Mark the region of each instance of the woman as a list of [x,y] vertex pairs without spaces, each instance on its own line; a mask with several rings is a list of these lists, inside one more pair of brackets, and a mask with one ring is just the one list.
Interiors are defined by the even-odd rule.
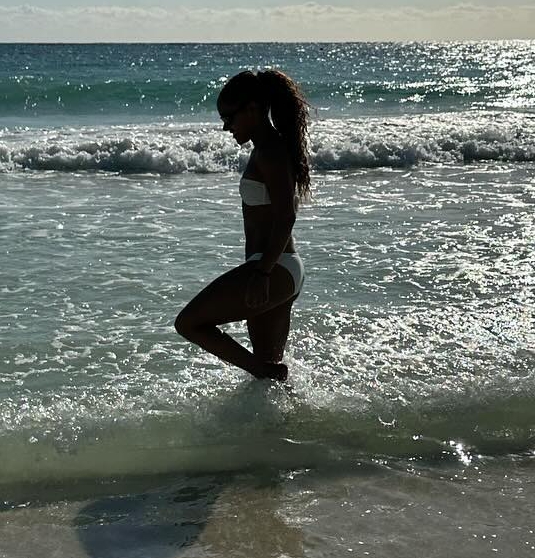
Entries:
[[[287,366],[281,362],[289,331],[292,304],[298,296],[304,280],[304,268],[295,248],[291,233],[295,221],[298,202],[310,196],[310,183],[306,144],[308,104],[294,82],[281,71],[268,70],[255,74],[247,70],[235,76],[226,83],[217,100],[217,106],[225,131],[229,131],[240,145],[251,140],[254,146],[240,184],[246,243],[246,263],[222,275],[200,292],[180,313],[175,322],[176,332],[211,353],[259,378],[269,378],[285,381],[288,373]],[[215,326],[246,319],[253,353]]]

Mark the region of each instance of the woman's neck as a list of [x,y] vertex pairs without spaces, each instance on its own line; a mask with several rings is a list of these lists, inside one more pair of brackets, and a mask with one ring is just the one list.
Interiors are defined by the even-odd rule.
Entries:
[[251,141],[253,142],[255,148],[261,148],[272,143],[276,139],[280,138],[280,134],[278,132],[273,126],[269,120],[265,120],[267,121],[262,122],[254,132],[251,137]]

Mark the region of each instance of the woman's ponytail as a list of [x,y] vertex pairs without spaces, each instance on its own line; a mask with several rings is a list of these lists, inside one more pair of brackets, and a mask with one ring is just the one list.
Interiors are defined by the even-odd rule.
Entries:
[[311,198],[308,153],[308,111],[309,105],[300,89],[294,81],[283,73],[277,70],[270,69],[256,74],[261,86],[260,88],[271,111],[271,119],[276,129],[286,141],[291,157],[300,201]]

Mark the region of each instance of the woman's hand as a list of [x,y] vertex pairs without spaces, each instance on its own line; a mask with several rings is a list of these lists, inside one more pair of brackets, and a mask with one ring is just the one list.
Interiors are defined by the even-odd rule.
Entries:
[[264,274],[255,269],[254,269],[251,274],[248,284],[245,296],[245,302],[248,307],[254,308],[259,307],[267,303],[269,299],[269,282],[270,280],[269,275]]

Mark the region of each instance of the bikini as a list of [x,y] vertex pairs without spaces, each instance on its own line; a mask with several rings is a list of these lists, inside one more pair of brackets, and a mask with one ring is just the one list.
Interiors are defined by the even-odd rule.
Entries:
[[[258,181],[251,179],[242,177],[240,181],[239,190],[244,204],[249,206],[266,205],[272,204],[267,188],[263,182]],[[278,259],[277,263],[286,269],[291,274],[294,284],[294,289],[293,296],[297,295],[301,290],[304,280],[305,275],[303,262],[297,253],[283,252]],[[246,262],[259,260],[263,257],[263,253],[256,252],[247,258]]]

